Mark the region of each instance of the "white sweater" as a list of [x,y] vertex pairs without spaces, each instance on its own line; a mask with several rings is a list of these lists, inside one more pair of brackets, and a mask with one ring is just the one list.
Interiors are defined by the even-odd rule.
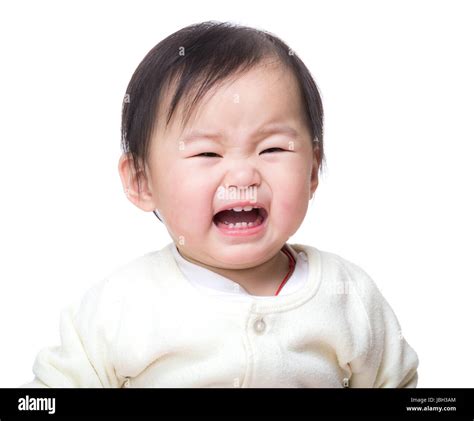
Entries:
[[372,280],[361,268],[335,254],[304,245],[294,244],[290,246],[297,253],[304,252],[308,257],[308,280],[293,293],[269,297],[253,297],[243,300],[241,295],[235,295],[235,299],[203,293],[189,282],[180,270],[173,255],[174,243],[161,249],[139,257],[113,271],[107,278],[93,285],[81,299],[62,310],[60,321],[61,346],[44,348],[38,353],[33,366],[34,380],[20,387],[99,388],[142,387],[319,387],[337,388],[346,387],[417,387],[418,356],[403,337],[396,316]]

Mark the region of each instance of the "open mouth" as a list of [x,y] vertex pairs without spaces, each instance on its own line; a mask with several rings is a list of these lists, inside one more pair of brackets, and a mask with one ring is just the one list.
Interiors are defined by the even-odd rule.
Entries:
[[213,218],[213,221],[216,226],[223,229],[234,230],[247,230],[262,225],[268,216],[267,212],[264,208],[250,205],[248,206],[240,207],[236,207],[218,212]]

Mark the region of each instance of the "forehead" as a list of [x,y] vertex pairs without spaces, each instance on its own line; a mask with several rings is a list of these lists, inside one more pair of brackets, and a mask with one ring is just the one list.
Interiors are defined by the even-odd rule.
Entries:
[[242,128],[274,122],[282,120],[292,120],[303,123],[304,110],[298,81],[290,69],[277,60],[273,59],[262,62],[243,72],[238,72],[217,83],[206,92],[190,110],[189,115],[185,114],[202,84],[196,83],[178,105],[168,127],[164,127],[166,112],[169,108],[176,85],[176,81],[170,83],[160,106],[161,111],[158,120],[158,129],[161,133],[172,132],[175,136],[179,133],[184,133],[194,128],[206,129],[210,126],[217,129],[221,126],[229,129]]

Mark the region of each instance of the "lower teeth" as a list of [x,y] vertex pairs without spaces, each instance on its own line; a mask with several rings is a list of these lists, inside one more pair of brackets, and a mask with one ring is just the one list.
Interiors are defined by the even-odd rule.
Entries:
[[243,228],[252,227],[254,225],[251,221],[250,223],[243,222],[241,223],[232,224],[232,223],[228,225],[230,229],[235,228]]
[[248,222],[250,223],[245,222],[233,223],[229,223],[225,220],[224,225],[229,229],[245,229],[253,227],[261,224],[263,220],[261,216],[258,216],[258,217],[255,222]]

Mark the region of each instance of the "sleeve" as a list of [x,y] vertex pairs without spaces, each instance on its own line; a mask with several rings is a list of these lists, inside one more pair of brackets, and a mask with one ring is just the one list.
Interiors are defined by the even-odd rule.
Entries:
[[61,346],[42,348],[37,355],[33,366],[34,380],[19,387],[24,388],[109,388],[120,387],[124,379],[117,377],[112,361],[112,342],[117,316],[112,306],[106,302],[107,279],[94,285],[84,296],[80,302],[72,304],[62,310],[60,316],[60,330]]
[[418,367],[419,361],[416,353],[403,336],[399,322],[394,312],[373,281],[362,269],[355,267],[357,275],[353,280],[358,297],[366,314],[370,335],[370,342],[368,351],[363,357],[351,362],[352,375],[350,383],[352,387],[383,388],[416,388],[418,380]]

